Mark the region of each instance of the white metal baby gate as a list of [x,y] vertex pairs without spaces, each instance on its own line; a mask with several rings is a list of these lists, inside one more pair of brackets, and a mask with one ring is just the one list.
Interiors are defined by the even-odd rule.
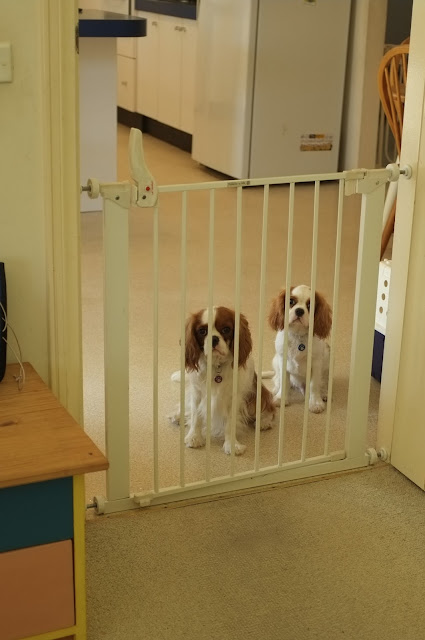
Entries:
[[[398,179],[400,173],[408,173],[394,164],[378,170],[357,170],[331,174],[263,179],[219,181],[158,187],[144,164],[141,135],[140,131],[133,129],[130,136],[130,163],[134,184],[127,182],[102,184],[93,179],[84,188],[91,197],[103,196],[104,203],[104,280],[105,422],[106,452],[110,465],[107,475],[106,496],[95,496],[94,503],[98,513],[106,513],[264,485],[366,466],[371,460],[366,454],[366,437],[381,231],[386,182]],[[181,289],[179,317],[173,320],[180,323],[181,349],[180,372],[183,381],[185,365],[184,355],[186,307],[186,264],[187,196],[190,191],[209,191],[209,246],[206,306],[211,309],[213,305],[212,283],[214,268],[214,243],[215,195],[217,190],[236,189],[235,312],[237,319],[241,311],[240,289],[242,236],[241,232],[243,187],[250,186],[263,186],[262,228],[257,354],[256,371],[263,371],[263,333],[266,315],[265,282],[267,251],[266,242],[270,185],[289,185],[288,229],[285,279],[287,291],[292,283],[292,238],[294,219],[294,197],[296,184],[314,182],[314,199],[311,270],[311,290],[316,291],[317,255],[319,224],[319,200],[321,183],[338,180],[339,186],[333,293],[333,330],[330,343],[330,369],[323,454],[308,458],[306,450],[308,427],[308,400],[305,401],[300,452],[298,460],[284,461],[283,450],[286,410],[282,407],[276,426],[278,430],[278,447],[276,464],[264,466],[260,463],[260,426],[255,427],[255,451],[252,468],[239,472],[235,468],[235,453],[233,449],[229,473],[216,477],[211,474],[211,440],[208,423],[205,457],[205,474],[202,480],[188,483],[185,472],[185,425],[180,423],[179,448],[179,482],[172,486],[162,486],[159,467],[158,409],[159,405],[158,330],[159,263],[158,258],[160,243],[159,225],[161,194],[170,193],[181,194],[182,243],[180,265]],[[153,448],[152,489],[143,492],[131,491],[130,478],[129,393],[129,211],[131,205],[150,208],[139,213],[153,216],[153,383],[151,399],[153,406],[152,444]],[[341,237],[344,203],[344,195],[362,194],[351,354],[344,447],[336,451],[330,450],[329,435],[332,401],[334,338],[338,315],[339,277],[341,261]],[[185,401],[184,384],[180,384],[180,401],[184,410]],[[238,321],[235,325],[235,344],[238,340]],[[234,369],[234,389],[237,382],[237,368]],[[233,434],[235,430],[235,415],[233,415]],[[311,365],[311,348],[308,353]]]

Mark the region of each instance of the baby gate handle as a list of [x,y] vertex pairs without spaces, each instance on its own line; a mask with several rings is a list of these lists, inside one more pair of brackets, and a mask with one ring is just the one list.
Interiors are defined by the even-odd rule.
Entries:
[[131,184],[130,181],[114,182],[101,182],[95,178],[89,178],[86,185],[80,187],[81,192],[87,192],[89,199],[96,199],[100,195],[106,200],[113,200],[121,207],[128,210],[132,204],[141,207],[152,207],[156,205],[158,197],[158,191],[156,183],[152,175],[145,164],[142,139],[142,134],[139,129],[131,128],[129,143],[129,155],[131,176],[136,184]]
[[129,155],[131,175],[136,185],[137,193],[135,204],[141,207],[151,207],[156,205],[158,194],[157,185],[152,175],[148,169],[145,162],[144,155],[142,137],[142,132],[138,129],[131,127],[129,143]]

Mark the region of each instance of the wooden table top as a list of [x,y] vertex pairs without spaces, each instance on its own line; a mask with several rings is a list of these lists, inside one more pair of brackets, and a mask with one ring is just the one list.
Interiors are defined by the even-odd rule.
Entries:
[[20,392],[13,376],[19,374],[19,365],[8,365],[4,379],[0,384],[0,488],[25,484],[46,480],[104,470],[108,468],[108,461],[87,435],[79,424],[74,420],[41,379],[29,363],[25,363],[26,383]]

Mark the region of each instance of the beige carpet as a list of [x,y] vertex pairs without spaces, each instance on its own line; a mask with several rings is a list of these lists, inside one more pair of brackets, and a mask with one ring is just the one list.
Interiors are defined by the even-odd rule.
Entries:
[[[130,310],[131,491],[151,490],[152,484],[152,210],[132,210],[130,220]],[[179,433],[177,428],[169,424],[166,417],[178,401],[179,387],[170,381],[170,374],[179,367],[180,307],[181,292],[180,268],[181,215],[179,195],[161,195],[160,218],[159,384],[159,459],[161,487],[177,485],[179,468]],[[82,259],[85,429],[100,447],[104,448],[102,269],[102,220],[100,212],[82,214]],[[343,225],[339,309],[336,329],[335,372],[330,439],[330,451],[343,448],[350,358],[354,288],[356,268],[360,202],[357,195],[346,199]],[[254,353],[256,357],[258,341],[262,208],[262,188],[248,188],[243,191],[243,257],[241,311],[248,317],[254,340]],[[189,194],[188,227],[187,311],[195,311],[207,305],[208,241],[208,193]],[[235,269],[235,189],[217,192],[216,209],[214,303],[234,307]],[[270,190],[265,316],[270,301],[285,281],[288,193],[287,186],[277,186]],[[144,136],[146,161],[159,184],[213,180],[219,177],[194,163],[188,154],[148,136]],[[338,186],[332,182],[321,187],[317,287],[332,303]],[[310,282],[313,206],[313,185],[302,185],[296,188],[293,246],[293,284]],[[284,448],[284,461],[300,459],[302,429],[303,399],[294,392],[292,405],[287,409]],[[307,457],[323,453],[325,416],[309,414]],[[205,450],[185,450],[186,482],[204,478]],[[263,467],[276,464],[278,435],[275,429],[261,435],[260,463]],[[368,443],[374,445],[380,385],[371,379]],[[127,156],[128,128],[119,126],[119,179],[129,179]],[[212,477],[229,473],[229,459],[221,452],[221,443],[212,443]],[[246,453],[237,460],[236,471],[251,470],[254,463],[254,435],[251,430],[242,439],[248,446]],[[262,369],[270,369],[274,346],[274,334],[266,325]],[[87,480],[87,498],[104,493],[105,474],[95,474]]]
[[423,640],[425,632],[425,608],[423,602],[425,578],[425,513],[423,492],[391,467],[383,465],[374,469],[316,482],[178,508],[160,508],[114,516],[101,516],[87,524],[88,640],[364,640]]

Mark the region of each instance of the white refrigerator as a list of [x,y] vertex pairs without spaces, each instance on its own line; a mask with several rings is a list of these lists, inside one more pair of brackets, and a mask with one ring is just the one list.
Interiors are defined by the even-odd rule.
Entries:
[[194,131],[192,142],[192,157],[200,163],[234,178],[241,179],[332,172],[337,171],[342,118],[351,0],[199,0],[197,69]]

